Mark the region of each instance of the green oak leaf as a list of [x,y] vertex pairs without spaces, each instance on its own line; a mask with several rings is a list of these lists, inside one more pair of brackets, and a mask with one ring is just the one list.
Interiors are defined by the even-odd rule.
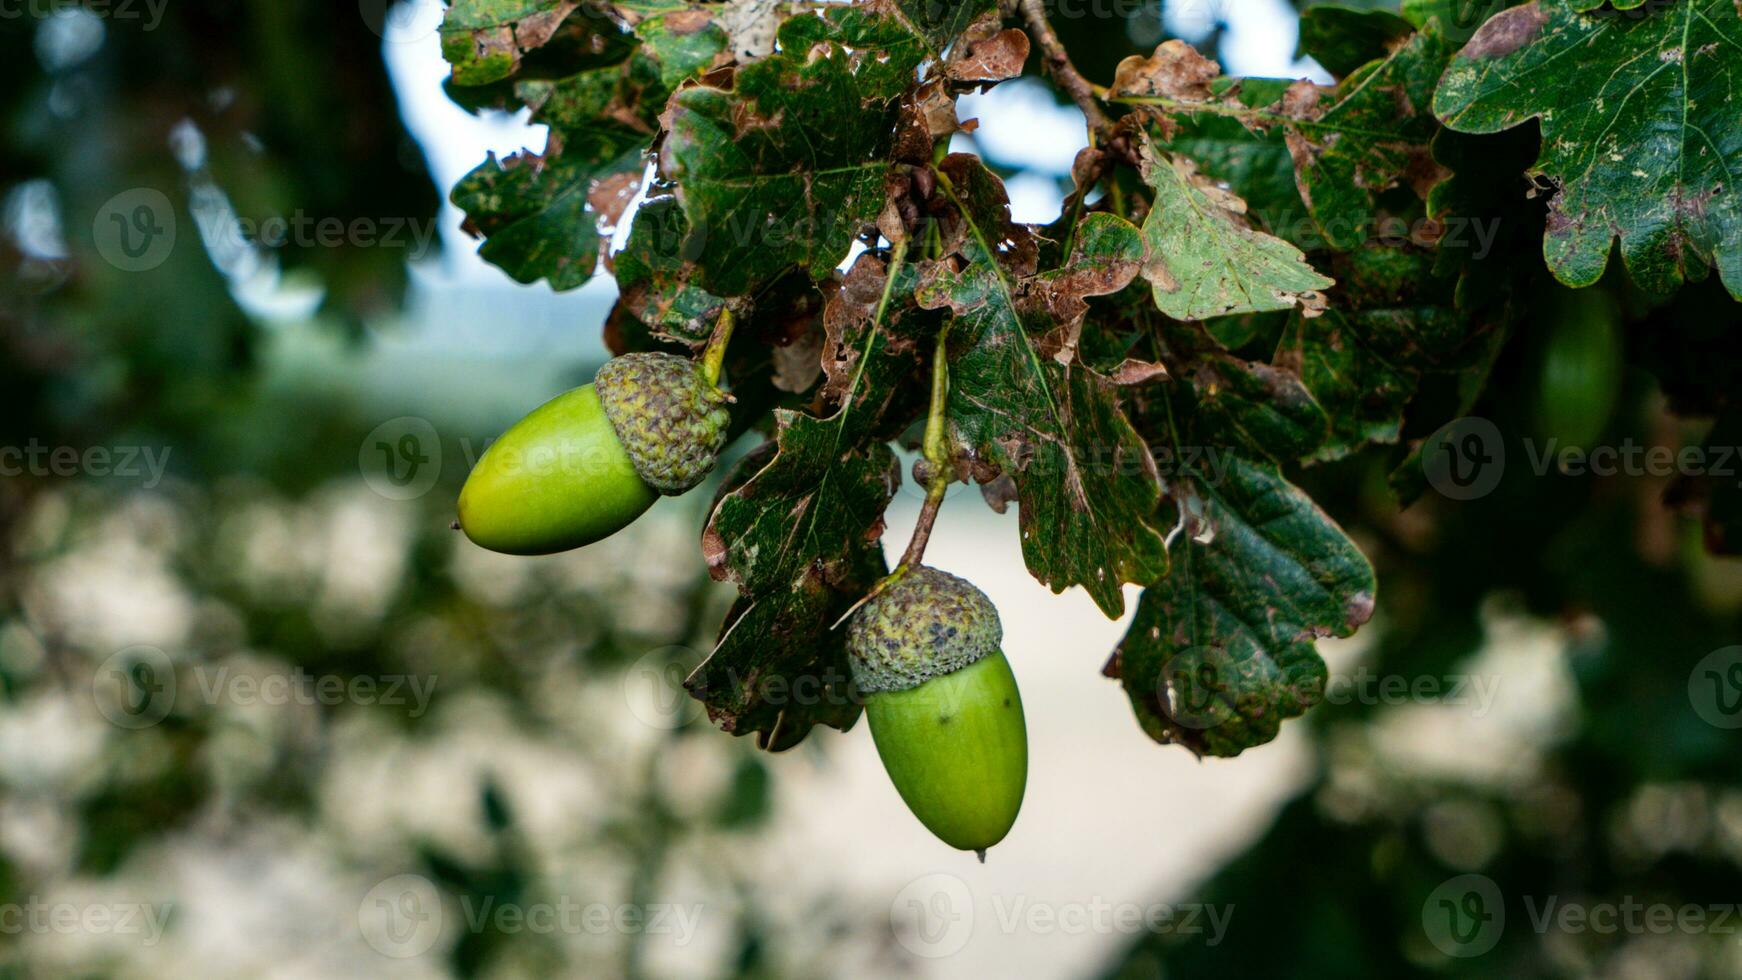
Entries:
[[[828,692],[823,674],[838,667],[844,679],[843,630],[830,630],[838,618],[882,577],[885,568],[879,545],[885,509],[902,480],[897,459],[884,440],[909,423],[918,406],[903,395],[901,382],[921,369],[919,323],[911,302],[912,272],[897,271],[900,291],[880,255],[862,254],[823,315],[829,339],[824,359],[830,378],[823,394],[834,410],[824,417],[783,409],[775,410],[777,434],[747,465],[748,478],[722,489],[703,537],[703,549],[715,578],[735,580],[742,592],[738,610],[728,619],[719,647],[691,681],[691,691],[707,704],[711,715],[733,732],[763,731],[770,739],[796,741],[815,722],[846,728],[858,714],[857,704],[826,699],[821,705],[769,705],[760,688],[805,685]],[[899,292],[910,297],[898,310],[890,297]]]
[[1330,435],[1315,452],[1301,458],[1319,462],[1342,458],[1368,445],[1398,442],[1406,411],[1426,372],[1454,372],[1477,366],[1490,350],[1483,340],[1501,327],[1510,310],[1503,305],[1470,309],[1460,305],[1458,276],[1436,274],[1434,253],[1409,248],[1376,245],[1339,257],[1334,267],[1342,281],[1338,306],[1319,318],[1294,317],[1279,342],[1275,363],[1297,374],[1330,420]]
[[[667,99],[682,83],[712,68],[723,56],[729,44],[725,31],[701,12],[684,7],[668,16],[652,16],[638,22],[633,29],[636,47],[623,63],[551,80],[527,79],[516,84],[516,96],[532,110],[532,120],[559,130],[572,139],[587,136],[596,128],[627,129],[652,139]],[[681,29],[671,23],[681,17]]]
[[1171,573],[1145,590],[1130,628],[1114,654],[1107,673],[1120,679],[1143,729],[1158,742],[1183,744],[1199,755],[1231,756],[1274,739],[1284,719],[1298,716],[1322,698],[1327,670],[1313,646],[1317,637],[1350,635],[1372,615],[1376,586],[1374,571],[1356,546],[1303,492],[1286,481],[1275,468],[1223,450],[1206,461],[1200,455],[1174,485],[1188,524],[1175,548]]
[[1146,137],[1143,147],[1143,176],[1156,195],[1142,229],[1150,257],[1142,272],[1153,285],[1156,305],[1171,318],[1197,321],[1224,315],[1287,309],[1299,305],[1320,310],[1325,298],[1318,292],[1335,284],[1316,272],[1294,245],[1252,229],[1245,219],[1246,202],[1200,174],[1190,159],[1163,155]]
[[[714,650],[686,681],[686,690],[705,705],[711,720],[734,735],[756,734],[761,747],[776,752],[796,745],[819,723],[845,731],[857,721],[862,705],[853,690],[845,646],[846,630],[832,628],[888,571],[878,541],[856,532],[826,543],[829,557],[805,564],[784,588],[741,594],[729,612]],[[744,459],[741,469],[757,474],[770,463],[776,447],[771,443]]]
[[1104,214],[1077,241],[1066,275],[1030,275],[1035,252],[1025,230],[1011,224],[1003,184],[974,157],[954,154],[940,166],[940,188],[959,213],[949,237],[956,254],[931,266],[917,294],[922,306],[953,311],[949,340],[952,363],[947,413],[950,432],[962,455],[997,465],[1016,485],[1024,556],[1031,574],[1056,591],[1080,584],[1110,617],[1123,611],[1122,583],[1154,581],[1166,568],[1166,549],[1152,525],[1160,499],[1159,477],[1148,449],[1121,409],[1114,384],[1068,355],[1080,326],[1060,318],[1087,308],[1082,297],[1116,293],[1136,278],[1144,255],[1140,232],[1124,220]]
[[1289,464],[1309,455],[1324,443],[1332,426],[1329,417],[1293,369],[1244,360],[1229,353],[1210,333],[1205,324],[1162,324],[1167,362],[1183,365],[1182,372],[1197,396],[1197,413],[1225,436],[1226,441],[1248,456]]
[[1517,3],[1519,0],[1400,0],[1399,14],[1419,29],[1429,29],[1430,25],[1442,36],[1457,44],[1467,42],[1481,25],[1494,14]]
[[712,333],[716,319],[727,301],[692,283],[694,268],[691,260],[700,249],[675,198],[667,197],[646,202],[636,213],[631,233],[623,250],[614,256],[615,277],[619,290],[619,306],[661,336],[693,344],[705,341]]
[[1392,363],[1376,351],[1369,331],[1387,325],[1385,320],[1365,314],[1334,310],[1318,320],[1294,319],[1279,345],[1278,360],[1298,374],[1328,418],[1332,433],[1317,449],[1303,457],[1319,462],[1342,458],[1370,444],[1394,444],[1401,435],[1405,411],[1416,390],[1419,373]]
[[702,286],[725,296],[742,296],[796,266],[822,279],[843,262],[860,230],[873,222],[886,205],[884,186],[900,97],[914,85],[921,65],[934,58],[960,17],[992,8],[988,2],[963,3],[951,14],[945,5],[883,2],[835,7],[790,18],[780,26],[780,51],[740,67],[728,85],[698,84],[679,91],[670,102],[661,159],[662,175],[673,183],[691,225],[705,242],[696,261]]
[[603,242],[587,195],[596,181],[611,174],[640,172],[645,140],[600,133],[590,150],[573,153],[562,151],[542,157],[528,153],[513,155],[500,162],[493,156],[458,182],[451,194],[452,203],[467,213],[466,229],[486,238],[478,253],[519,282],[531,284],[545,278],[556,291],[578,288],[593,278]]
[[618,3],[583,0],[455,0],[445,15],[441,28],[444,58],[451,64],[451,85],[475,89],[510,80],[561,79],[582,70],[620,63],[639,44],[642,56],[659,69],[668,92],[692,74],[686,62],[709,61],[728,46],[723,28],[713,19],[718,9],[682,0]]
[[[645,16],[634,26],[639,46],[621,63],[583,70],[559,79],[522,79],[513,85],[516,98],[531,109],[533,121],[550,126],[550,137],[543,155],[521,154],[500,162],[493,156],[457,183],[451,200],[467,214],[467,229],[486,238],[479,254],[523,284],[545,279],[558,291],[579,287],[593,278],[603,246],[599,225],[615,223],[639,186],[661,109],[675,82],[707,70],[726,48],[727,38],[711,21],[686,7],[672,9],[667,16]],[[685,17],[681,30],[673,29],[671,19]]]
[[1194,366],[1189,376],[1199,397],[1199,411],[1229,434],[1229,439],[1250,456],[1288,463],[1307,458],[1325,442],[1332,427],[1331,418],[1295,370],[1223,355],[1206,358]]
[[1414,27],[1410,21],[1386,9],[1360,9],[1329,4],[1311,6],[1301,14],[1299,32],[1299,54],[1310,56],[1336,77],[1346,77],[1367,63],[1385,57],[1393,46],[1412,33]]
[[[1241,93],[1250,82],[1217,84],[1214,64],[1180,42],[1166,42],[1149,63],[1148,73],[1120,78],[1113,96],[1117,101],[1149,107],[1161,120],[1164,147],[1175,136],[1169,130],[1181,122],[1215,115],[1239,121],[1257,141],[1285,147],[1292,160],[1298,193],[1318,237],[1335,249],[1354,249],[1372,235],[1380,213],[1378,195],[1396,186],[1407,186],[1423,199],[1446,174],[1433,160],[1430,144],[1440,125],[1429,110],[1435,86],[1453,48],[1434,32],[1418,32],[1396,46],[1387,57],[1359,68],[1332,90],[1301,81],[1281,89],[1267,80],[1256,89],[1276,99],[1265,105]],[[1229,182],[1243,197],[1248,191],[1236,177],[1262,177],[1270,171],[1250,164],[1231,173],[1225,165],[1205,168],[1212,177]],[[1270,228],[1290,219],[1286,211],[1275,218],[1259,210],[1259,224]],[[1254,162],[1274,158],[1255,152],[1228,158]],[[1177,76],[1203,80],[1188,86],[1170,80]],[[1299,233],[1282,233],[1291,240],[1308,244]],[[1217,133],[1223,140],[1229,136],[1225,126]],[[1272,207],[1272,190],[1262,197]]]
[[883,39],[878,46],[895,47],[914,46],[925,59],[940,61],[959,36],[976,22],[997,9],[996,0],[871,0],[853,5],[854,9],[831,13],[840,25],[845,43],[867,43],[866,38],[876,37]]
[[[572,0],[457,0],[447,9],[441,29],[443,54],[451,66],[455,81],[462,85],[481,85],[505,79],[514,73],[526,49],[536,38],[540,44],[579,6]],[[524,26],[526,41],[516,39],[517,31]]]
[[637,53],[655,68],[663,92],[651,108],[655,116],[663,107],[664,98],[700,70],[713,64],[730,46],[725,29],[715,18],[718,10],[687,0],[648,0],[644,2],[614,2],[605,6],[620,19],[629,24],[641,45]]
[[1448,127],[1469,133],[1492,133],[1540,119],[1544,147],[1534,170],[1558,184],[1542,249],[1549,268],[1565,284],[1585,287],[1599,281],[1617,238],[1628,273],[1648,293],[1668,294],[1686,279],[1703,279],[1714,264],[1733,297],[1742,298],[1742,127],[1742,14],[1733,0],[1681,0],[1642,14],[1598,10],[1594,0],[1540,0],[1500,12],[1482,27],[1449,65],[1432,106]]
[[1423,198],[1445,175],[1432,158],[1430,144],[1439,127],[1429,109],[1435,85],[1451,52],[1451,46],[1432,32],[1419,32],[1400,44],[1389,57],[1358,69],[1328,93],[1297,86],[1283,102],[1291,121],[1281,125],[1293,158],[1302,195],[1328,243],[1341,250],[1357,246],[1371,235],[1378,215],[1377,193],[1402,183]]
[[901,482],[897,457],[880,438],[891,411],[901,405],[901,382],[921,368],[910,327],[877,315],[877,307],[854,303],[868,288],[880,293],[887,280],[878,257],[865,253],[825,314],[833,357],[852,361],[852,375],[836,379],[828,389],[837,408],[825,418],[785,409],[775,410],[777,456],[741,487],[719,498],[704,536],[704,550],[717,578],[730,578],[751,594],[787,588],[813,560],[841,552],[845,542],[878,536],[885,507]]
[[615,25],[577,0],[455,0],[446,12],[440,29],[443,55],[451,67],[453,84],[466,87],[484,86],[520,75],[528,58],[545,55],[547,60],[573,67],[602,58],[611,62],[621,57]]
[[[1292,156],[1280,132],[1268,134],[1252,130],[1238,118],[1210,113],[1169,117],[1163,126],[1150,127],[1150,138],[1161,150],[1193,160],[1202,173],[1226,184],[1248,204],[1248,219],[1259,229],[1308,250],[1326,246],[1300,196]],[[1278,79],[1244,79],[1220,78],[1211,83],[1211,91],[1255,111],[1279,102],[1292,82]]]

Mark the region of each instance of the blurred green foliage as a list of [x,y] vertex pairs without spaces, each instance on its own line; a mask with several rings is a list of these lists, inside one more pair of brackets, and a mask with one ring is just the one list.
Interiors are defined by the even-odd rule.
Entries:
[[[1213,976],[1732,977],[1742,974],[1734,913],[1742,862],[1742,780],[1736,728],[1718,727],[1740,705],[1702,673],[1702,662],[1742,640],[1742,568],[1706,552],[1697,528],[1664,508],[1668,477],[1535,473],[1529,457],[1547,445],[1533,425],[1544,376],[1537,350],[1521,342],[1510,346],[1475,414],[1495,421],[1507,436],[1505,476],[1492,494],[1460,504],[1432,495],[1399,514],[1376,465],[1362,460],[1308,473],[1305,484],[1361,542],[1378,570],[1384,611],[1360,666],[1372,676],[1435,681],[1444,695],[1453,679],[1494,684],[1501,710],[1483,715],[1472,690],[1435,704],[1356,696],[1311,712],[1316,775],[1252,847],[1180,900],[1234,905],[1233,924],[1218,947],[1180,936],[1154,936],[1133,945],[1105,975],[1122,979]],[[1672,369],[1660,378],[1635,367],[1622,378],[1617,410],[1595,439],[1604,446],[1697,444],[1701,423],[1675,423],[1665,412],[1662,389],[1689,383]],[[1431,940],[1444,884],[1467,873],[1493,881],[1503,912],[1492,946],[1439,948]],[[1547,908],[1631,903],[1729,910],[1729,926],[1708,912],[1706,928],[1566,928],[1535,925]],[[1534,658],[1567,688],[1530,679],[1529,660],[1494,661],[1506,623],[1538,623],[1552,644]],[[1631,360],[1660,341],[1673,305],[1634,320],[1626,336]],[[1544,326],[1566,299],[1548,291],[1528,322]],[[1409,752],[1423,742],[1444,744],[1439,766]],[[1722,303],[1728,336],[1742,336],[1742,315]],[[1681,302],[1696,305],[1723,288],[1708,282]],[[1585,295],[1625,308],[1624,289]]]
[[[725,609],[681,529],[695,518],[673,509],[607,553],[521,565],[481,561],[447,527],[465,460],[497,420],[463,417],[439,438],[448,459],[434,485],[409,502],[382,497],[360,458],[381,404],[272,357],[291,337],[326,332],[357,356],[408,291],[407,250],[296,239],[238,257],[225,236],[273,218],[434,222],[440,197],[401,118],[369,2],[169,3],[153,24],[74,4],[0,17],[0,199],[8,203],[0,248],[0,447],[143,447],[169,461],[165,480],[27,470],[0,477],[0,719],[10,763],[0,767],[0,826],[30,828],[0,849],[0,902],[21,903],[99,882],[178,907],[179,948],[63,947],[39,935],[0,934],[0,976],[245,975],[274,957],[329,956],[329,975],[367,975],[393,962],[357,940],[358,901],[371,885],[399,872],[422,875],[458,910],[574,900],[647,905],[660,900],[670,876],[698,864],[673,852],[760,829],[773,806],[768,772],[748,745],[715,735],[702,717],[658,702],[676,686],[656,677],[652,718],[625,701],[649,651],[668,650],[685,670]],[[318,870],[340,894],[311,920],[213,939],[211,898],[181,879],[186,846],[261,874],[300,841],[326,855]],[[591,945],[502,927],[487,917],[479,927],[446,930],[441,948],[454,975],[644,975],[647,931],[630,931]],[[729,926],[715,976],[769,977],[810,973],[732,862],[701,862]],[[105,202],[141,188],[167,197],[178,233],[160,265],[127,272],[105,248]],[[137,730],[105,720],[104,684],[117,652],[152,644],[173,664],[166,716]],[[315,326],[267,328],[250,318],[237,289],[251,262],[322,294]],[[233,677],[375,683],[378,697],[280,704],[210,693]],[[552,825],[549,794],[525,758],[562,758],[561,778],[588,772],[593,806]],[[428,703],[378,693],[405,680],[427,687]],[[282,944],[298,934],[327,936],[332,953]],[[262,893],[295,907],[282,882],[259,881]],[[479,737],[499,743],[495,760],[465,746]]]

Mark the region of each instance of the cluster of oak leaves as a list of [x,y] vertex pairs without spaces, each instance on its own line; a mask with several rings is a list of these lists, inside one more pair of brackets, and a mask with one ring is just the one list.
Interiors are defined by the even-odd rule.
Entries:
[[[1104,668],[1125,686],[1139,722],[1153,738],[1229,756],[1273,736],[1321,696],[1326,674],[1315,637],[1350,635],[1374,610],[1374,571],[1346,535],[1282,474],[1378,444],[1397,457],[1393,484],[1404,503],[1423,492],[1420,436],[1467,412],[1544,270],[1567,285],[1591,285],[1603,274],[1615,242],[1637,287],[1655,295],[1717,272],[1742,299],[1742,14],[1732,0],[1540,0],[1455,26],[1455,0],[1404,0],[1402,13],[1311,7],[1303,17],[1303,48],[1341,81],[1223,78],[1213,63],[1177,40],[1086,83],[1048,43],[1033,43],[1044,68],[1086,106],[1090,140],[1058,221],[1042,228],[1012,223],[1000,176],[948,145],[976,123],[958,119],[956,96],[1021,75],[1032,43],[1049,34],[1030,18],[1039,4],[928,0],[820,4],[455,0],[443,28],[450,96],[472,109],[528,107],[550,140],[542,153],[489,159],[453,190],[484,255],[517,280],[573,289],[604,265],[622,295],[607,327],[616,352],[701,350],[725,310],[739,323],[726,357],[737,434],[753,427],[768,437],[723,478],[702,550],[714,575],[741,589],[716,649],[687,682],[722,727],[777,749],[796,744],[817,723],[846,727],[861,708],[849,692],[843,630],[833,627],[886,574],[881,517],[903,478],[891,443],[912,445],[927,413],[934,340],[948,330],[945,423],[956,476],[977,483],[994,509],[1015,502],[1031,574],[1057,591],[1081,585],[1110,617],[1123,613],[1122,584],[1145,588],[1130,631]],[[632,219],[626,247],[612,254],[610,233]]]

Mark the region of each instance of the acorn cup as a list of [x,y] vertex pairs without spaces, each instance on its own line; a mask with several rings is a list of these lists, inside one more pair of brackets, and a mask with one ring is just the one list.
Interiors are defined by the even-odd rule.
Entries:
[[849,626],[847,647],[855,685],[866,700],[866,711],[875,744],[887,772],[906,805],[931,832],[950,846],[980,854],[1006,837],[1020,811],[1027,775],[1026,726],[1019,692],[1010,665],[1000,649],[1002,631],[996,610],[985,594],[963,579],[923,565],[906,572],[857,612]]
[[558,396],[527,415],[490,446],[473,469],[458,499],[459,525],[474,543],[491,550],[514,555],[544,555],[586,546],[611,535],[642,515],[662,495],[678,496],[700,483],[713,467],[727,435],[729,396],[712,384],[691,360],[662,352],[623,355],[604,364],[593,383]]

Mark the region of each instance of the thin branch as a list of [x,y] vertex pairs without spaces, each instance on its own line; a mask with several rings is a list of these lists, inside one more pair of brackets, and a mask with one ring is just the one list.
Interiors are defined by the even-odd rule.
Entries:
[[942,502],[951,479],[949,454],[945,436],[945,417],[949,387],[949,372],[947,360],[947,343],[948,331],[947,326],[939,331],[933,362],[931,396],[924,441],[924,454],[928,469],[927,495],[915,529],[896,573],[901,574],[921,563]]
[[1083,113],[1092,132],[1099,134],[1110,130],[1112,123],[1097,100],[1096,87],[1080,74],[1072,62],[1061,40],[1051,24],[1045,9],[1045,0],[1020,0],[1020,10],[1030,30],[1043,53],[1050,72],[1056,83],[1068,93]]

